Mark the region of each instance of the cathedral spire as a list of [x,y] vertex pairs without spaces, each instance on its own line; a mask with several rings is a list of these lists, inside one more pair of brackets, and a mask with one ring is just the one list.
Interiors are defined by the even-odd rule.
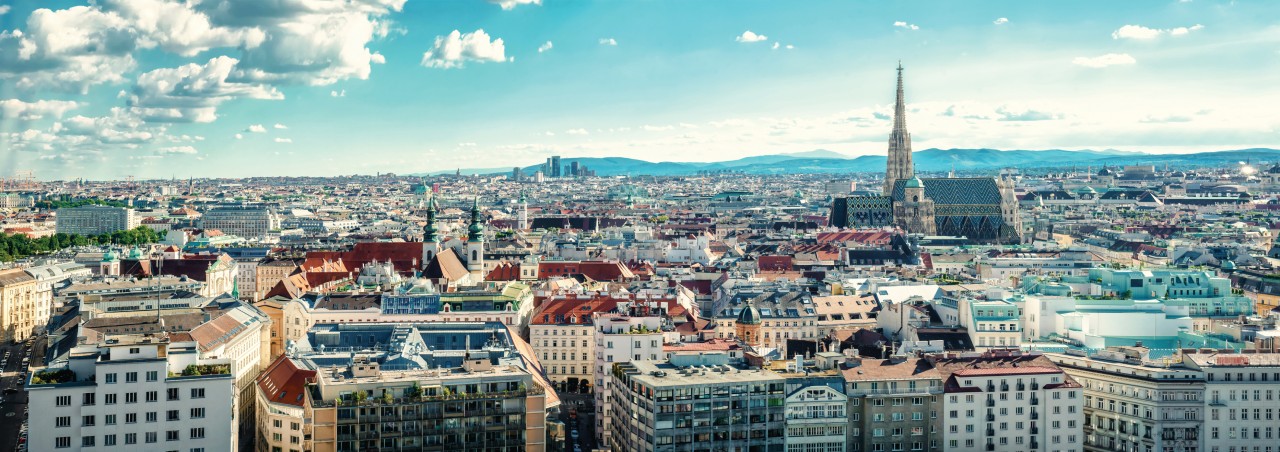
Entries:
[[423,229],[424,233],[424,242],[439,242],[438,231],[435,224],[436,220],[437,206],[434,196],[432,195],[427,203],[426,222]]
[[897,68],[897,82],[893,126],[888,142],[888,155],[885,179],[884,194],[889,197],[893,194],[895,182],[908,179],[914,175],[914,166],[912,160],[910,135],[907,131],[905,117],[905,101],[903,77],[903,68],[900,61]]

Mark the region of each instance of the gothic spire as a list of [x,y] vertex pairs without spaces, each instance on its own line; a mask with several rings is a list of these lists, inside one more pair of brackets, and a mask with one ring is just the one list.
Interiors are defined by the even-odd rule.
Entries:
[[905,120],[905,100],[902,67],[900,60],[897,69],[897,83],[893,127],[888,142],[888,155],[884,191],[885,196],[892,196],[894,189],[896,181],[910,179],[915,173],[912,158],[910,135],[907,131]]
[[905,120],[905,101],[903,81],[903,68],[900,60],[897,69],[897,84],[893,131],[895,135],[898,134],[907,135]]

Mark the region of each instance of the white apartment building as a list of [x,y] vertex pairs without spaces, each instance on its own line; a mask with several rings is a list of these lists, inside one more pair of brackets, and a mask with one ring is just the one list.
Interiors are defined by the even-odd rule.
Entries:
[[1203,451],[1204,403],[1204,372],[1167,366],[1146,359],[1138,348],[1114,348],[1100,351],[1091,357],[1074,354],[1052,354],[1046,355],[1083,386],[1085,451],[1130,450],[1172,452]]
[[216,229],[228,234],[252,240],[266,237],[270,231],[280,229],[280,219],[274,212],[264,206],[250,205],[227,205],[214,207],[203,214],[200,220],[200,224],[203,229]]
[[1205,433],[1202,452],[1263,452],[1280,450],[1280,365],[1280,353],[1248,353],[1242,354],[1209,352],[1205,353],[1188,353],[1183,355],[1183,365],[1205,373],[1205,401],[1208,414],[1204,421]]
[[[598,444],[609,444],[610,406],[611,395],[610,382],[613,363],[647,361],[655,361],[665,358],[663,347],[664,339],[662,330],[663,320],[660,316],[633,316],[624,314],[604,313],[595,313],[593,337],[595,344],[595,369],[594,396],[596,412],[596,428]],[[623,305],[619,304],[619,311],[628,312]]]
[[189,334],[196,343],[199,354],[202,358],[224,360],[230,364],[236,388],[240,437],[245,442],[252,441],[254,424],[255,402],[254,381],[270,360],[271,320],[267,314],[252,305],[243,303],[236,307],[191,330]]
[[1014,350],[988,352],[976,357],[938,356],[929,358],[944,379],[944,413],[943,420],[944,450],[1021,451],[1066,452],[1083,450],[1084,445],[1081,385],[1042,355],[1021,353]]
[[65,369],[34,368],[26,386],[32,408],[29,419],[29,442],[31,450],[82,451],[133,451],[144,450],[198,452],[235,451],[237,440],[234,380],[226,360],[200,360],[194,342],[170,342],[164,335],[125,335],[110,337],[102,344],[75,347]]
[[849,398],[839,391],[828,386],[812,386],[799,389],[787,397],[785,404],[786,408],[786,451],[791,452],[843,452],[847,450],[846,438],[849,424],[848,409]]
[[78,207],[63,208],[56,210],[56,232],[69,234],[90,235],[108,234],[113,232],[132,229],[140,225],[140,220],[132,208],[91,205]]

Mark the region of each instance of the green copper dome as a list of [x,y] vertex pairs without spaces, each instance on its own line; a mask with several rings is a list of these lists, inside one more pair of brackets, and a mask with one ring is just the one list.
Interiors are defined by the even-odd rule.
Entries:
[[762,316],[760,312],[751,301],[748,301],[746,306],[740,311],[737,320],[737,324],[758,325],[762,323]]
[[905,183],[905,188],[923,188],[923,184],[922,180],[914,176]]
[[116,254],[111,250],[107,250],[102,257],[102,262],[113,262],[117,260]]

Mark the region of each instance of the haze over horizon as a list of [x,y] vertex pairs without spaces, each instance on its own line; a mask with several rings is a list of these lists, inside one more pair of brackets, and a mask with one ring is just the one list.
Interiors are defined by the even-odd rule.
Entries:
[[826,1],[784,5],[762,2],[628,2],[349,0],[293,0],[268,3],[252,0],[101,0],[96,2],[15,0],[0,7],[0,174],[33,169],[39,179],[209,177],[407,173],[532,165],[550,155],[700,162],[825,149],[852,157],[885,154],[897,62],[903,62],[913,148],[1084,149],[1176,153],[1278,146],[1280,93],[1270,87],[1280,66],[1280,7],[1263,1],[1085,2],[1065,5],[988,2],[969,4],[925,0],[889,4]]

